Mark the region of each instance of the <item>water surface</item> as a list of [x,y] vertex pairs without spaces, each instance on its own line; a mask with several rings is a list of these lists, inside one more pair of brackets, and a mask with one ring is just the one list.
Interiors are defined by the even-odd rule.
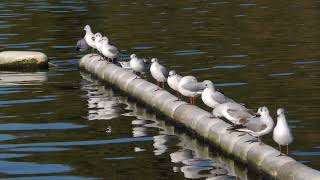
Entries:
[[[99,83],[87,74],[80,73],[78,69],[78,60],[83,55],[75,52],[74,43],[84,35],[83,26],[89,23],[93,29],[107,35],[115,43],[119,46],[124,58],[133,53],[146,58],[156,57],[165,65],[183,75],[192,74],[200,80],[210,79],[227,95],[255,109],[266,104],[274,116],[277,108],[284,107],[288,113],[288,119],[296,140],[290,148],[292,157],[315,169],[320,169],[320,124],[318,118],[320,114],[319,70],[320,66],[320,40],[319,11],[320,5],[319,1],[297,2],[281,2],[272,0],[264,2],[232,1],[194,1],[196,0],[162,2],[137,0],[133,1],[100,0],[84,1],[70,0],[66,1],[4,0],[0,2],[0,50],[34,50],[46,53],[57,68],[44,72],[0,72],[0,177],[11,179],[143,179],[182,179],[186,178],[203,179],[217,174],[217,164],[225,171],[219,175],[243,179],[262,179],[263,175],[244,166],[221,154],[218,149],[211,148],[180,128],[175,128],[165,119],[140,106],[109,86]],[[277,148],[269,135],[263,141]]]

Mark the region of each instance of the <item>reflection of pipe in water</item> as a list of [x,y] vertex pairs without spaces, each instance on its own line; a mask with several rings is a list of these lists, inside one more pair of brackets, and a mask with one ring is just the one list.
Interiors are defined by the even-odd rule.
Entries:
[[[182,163],[183,165],[181,168],[173,167],[174,172],[182,171],[186,178],[197,178],[210,177],[214,176],[221,175],[226,172],[230,175],[234,175],[234,164],[227,165],[220,157],[213,157],[209,150],[209,146],[203,146],[196,140],[185,134],[180,134],[178,135],[180,142],[178,145],[182,147],[182,149],[170,154],[171,161],[175,163]],[[129,101],[127,97],[123,97],[118,97],[112,99],[118,104],[126,104],[126,109],[131,111],[122,115],[128,116],[133,116],[137,118],[132,121],[133,126],[132,131],[134,137],[148,136],[148,130],[150,127],[159,129],[160,135],[152,137],[154,141],[153,145],[155,149],[154,152],[155,155],[160,155],[166,152],[168,148],[168,142],[170,142],[170,135],[176,135],[175,131],[173,126],[167,125],[164,120],[158,120],[155,114],[147,112],[147,109],[140,106],[135,102]],[[104,89],[104,85],[102,89],[96,87],[91,92],[91,96],[96,96],[107,93],[104,92],[109,90],[108,89]],[[102,100],[95,100],[93,97],[92,100],[93,107],[97,107],[97,104]],[[139,147],[135,147],[134,150],[136,152],[144,151],[145,150]],[[233,176],[218,176],[217,178],[229,178]],[[113,93],[108,97],[113,96]],[[92,84],[91,88],[94,87]]]
[[84,80],[91,82],[89,83],[83,83],[82,88],[83,90],[87,91],[86,98],[87,96],[88,108],[88,120],[107,120],[112,119],[118,117],[121,113],[119,109],[115,108],[119,103],[119,101],[117,97],[116,97],[111,89],[106,88],[98,83],[98,81],[96,81],[92,80],[83,73],[81,74]]
[[41,84],[46,81],[47,81],[47,73],[45,72],[26,73],[20,73],[16,72],[18,73],[1,73],[0,76],[0,84],[3,85],[37,85]]

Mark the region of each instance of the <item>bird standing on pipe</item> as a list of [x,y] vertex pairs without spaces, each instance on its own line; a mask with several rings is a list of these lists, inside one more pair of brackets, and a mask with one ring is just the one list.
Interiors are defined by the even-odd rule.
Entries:
[[273,139],[279,146],[280,155],[282,154],[281,150],[281,146],[286,146],[287,148],[287,156],[290,148],[287,146],[293,142],[293,137],[290,128],[287,123],[284,111],[284,109],[280,108],[277,111],[277,115],[278,115],[277,119],[277,123],[274,129],[273,134]]
[[259,141],[261,145],[262,143],[261,137],[264,135],[268,134],[273,131],[274,123],[272,118],[270,115],[269,111],[267,107],[263,106],[264,107],[259,108],[258,112],[260,115],[260,117],[256,117],[248,119],[244,119],[241,121],[240,122],[244,128],[234,129],[241,132],[246,132],[253,136],[258,138],[258,142]]
[[147,65],[145,63],[144,59],[141,59],[136,56],[136,54],[131,54],[130,57],[131,58],[130,61],[130,67],[132,68],[133,72],[135,72],[138,76],[142,77],[141,76],[144,71],[146,71]]
[[93,52],[95,51],[93,50],[97,48],[96,47],[94,40],[94,35],[92,31],[90,26],[88,25],[87,24],[84,28],[84,29],[86,32],[85,36],[84,37],[85,40],[87,44],[91,47]]
[[178,87],[179,83],[182,78],[183,77],[179,75],[175,72],[177,71],[171,70],[169,73],[168,80],[167,78],[167,82],[169,86],[169,87],[175,91],[176,91],[178,99],[179,101],[180,99],[180,95]]
[[228,103],[224,103],[216,105],[212,112],[214,117],[223,117],[230,121],[233,125],[237,125],[244,124],[240,121],[255,117],[256,115],[256,114],[252,112],[244,106],[238,103],[234,102],[226,102]]
[[116,60],[119,56],[120,53],[119,52],[118,48],[116,46],[109,43],[109,39],[107,37],[103,37],[102,40],[102,44],[101,51],[104,56],[105,56],[109,61],[110,59],[113,64],[115,59]]
[[186,77],[182,77],[182,78],[179,82],[178,88],[180,93],[185,96],[190,98],[190,103],[195,105],[196,97],[200,96],[205,88],[204,83],[202,82],[198,82],[196,78],[193,76],[184,76]]
[[151,65],[150,70],[152,77],[156,80],[158,85],[158,89],[155,90],[159,90],[160,88],[160,83],[162,83],[162,88],[166,87],[165,86],[165,82],[167,81],[168,73],[167,69],[162,65],[159,63],[157,58],[152,58],[151,61],[152,64]]
[[206,87],[203,92],[201,96],[203,103],[209,107],[214,108],[219,104],[221,104],[229,102],[235,102],[234,100],[226,96],[220,92],[216,90],[213,84],[210,80],[206,80],[202,82],[204,82],[204,86]]

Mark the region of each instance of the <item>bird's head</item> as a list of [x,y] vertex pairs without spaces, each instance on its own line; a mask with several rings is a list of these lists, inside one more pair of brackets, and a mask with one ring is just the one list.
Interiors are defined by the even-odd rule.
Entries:
[[152,57],[151,62],[154,63],[158,62],[158,59],[157,58],[153,58]]
[[130,57],[132,59],[137,58],[136,54],[131,54]]
[[102,38],[102,34],[98,32],[99,33],[95,33],[94,37],[96,38],[94,39],[101,39]]
[[90,25],[85,25],[84,30],[87,31],[91,31],[91,29]]
[[204,80],[202,83],[205,88],[213,88],[214,90],[214,86],[212,82],[213,81],[208,80]]
[[278,116],[283,115],[284,115],[285,112],[283,108],[278,108],[277,110],[277,114]]
[[178,75],[177,74],[175,70],[174,70],[170,70],[169,75],[170,76]]

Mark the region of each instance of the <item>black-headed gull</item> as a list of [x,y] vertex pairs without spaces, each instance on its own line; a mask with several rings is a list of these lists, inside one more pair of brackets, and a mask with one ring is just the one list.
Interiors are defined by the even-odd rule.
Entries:
[[190,98],[190,102],[191,104],[195,104],[195,101],[196,97],[200,96],[205,88],[205,87],[203,84],[203,82],[198,82],[196,78],[193,76],[183,76],[179,82],[178,87],[179,93],[180,93],[185,96]]
[[180,99],[179,86],[178,88],[179,83],[182,78],[182,76],[178,75],[175,70],[171,70],[169,73],[169,75],[167,79],[167,82],[170,88],[177,92],[178,99]]
[[150,70],[152,77],[156,80],[158,85],[158,89],[157,89],[158,91],[160,87],[160,83],[162,83],[162,88],[164,88],[165,84],[166,80],[167,82],[168,73],[167,69],[162,65],[159,63],[157,58],[152,58],[151,61],[152,64],[151,65]]
[[210,80],[207,80],[203,81],[205,87],[206,87],[203,92],[201,96],[203,103],[212,108],[214,108],[219,104],[221,104],[229,102],[236,102],[232,99],[227,97],[223,94],[215,89],[214,85],[213,84]]
[[280,154],[282,153],[281,150],[281,146],[286,146],[287,148],[287,156],[289,151],[288,145],[289,146],[293,141],[293,136],[286,120],[284,109],[280,108],[277,111],[277,123],[274,129],[273,134],[273,139],[279,146]]

